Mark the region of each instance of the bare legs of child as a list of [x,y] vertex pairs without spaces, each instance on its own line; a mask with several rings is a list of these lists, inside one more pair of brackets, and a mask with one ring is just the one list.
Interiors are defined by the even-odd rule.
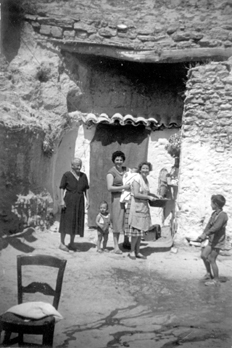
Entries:
[[206,281],[205,285],[215,285],[219,284],[219,274],[218,267],[216,263],[216,260],[220,250],[220,249],[210,247],[212,246],[207,245],[207,246],[203,248],[201,253],[201,257],[204,263],[206,270],[207,273],[206,274],[204,277],[205,280],[209,280],[207,281]]
[[[104,252],[102,251],[108,252],[108,249],[106,248],[108,240],[108,233],[103,233],[99,231],[98,232],[97,247],[97,252],[101,253]],[[103,250],[101,248],[101,244],[103,240]]]
[[211,247],[207,245],[206,247],[202,248],[201,253],[201,257],[204,263],[206,269],[206,273],[204,277],[205,280],[208,280],[213,278],[213,276],[211,272],[211,269],[210,264],[208,260],[208,257],[211,251]]

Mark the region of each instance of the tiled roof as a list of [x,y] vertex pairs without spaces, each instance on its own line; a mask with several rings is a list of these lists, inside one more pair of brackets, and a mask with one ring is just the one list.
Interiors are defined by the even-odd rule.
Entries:
[[106,113],[102,113],[98,115],[92,113],[84,114],[80,114],[76,112],[72,112],[69,114],[73,117],[78,114],[79,118],[81,118],[82,122],[87,125],[103,123],[111,125],[131,125],[135,126],[142,125],[153,128],[153,129],[166,128],[180,127],[181,126],[181,122],[180,121],[176,119],[165,120],[167,122],[159,122],[153,117],[145,118],[147,117],[137,116],[133,116],[129,114],[128,114],[124,116],[120,113],[116,113],[112,116],[108,116]]

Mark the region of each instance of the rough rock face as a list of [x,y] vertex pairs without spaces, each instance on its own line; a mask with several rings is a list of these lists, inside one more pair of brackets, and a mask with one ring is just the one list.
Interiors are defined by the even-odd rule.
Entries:
[[[30,189],[32,194],[39,194],[47,189],[50,193],[43,195],[46,208],[51,208],[52,180],[53,157],[55,142],[56,135],[65,128],[66,120],[64,116],[66,110],[66,100],[62,91],[65,85],[60,86],[57,82],[58,76],[57,64],[60,58],[48,48],[41,51],[35,43],[26,24],[22,30],[20,38],[21,42],[17,52],[7,61],[10,52],[12,53],[14,48],[9,41],[7,48],[6,58],[1,56],[0,89],[0,109],[1,117],[0,122],[1,130],[0,142],[1,148],[5,150],[1,152],[1,180],[0,217],[7,231],[18,232],[29,220],[33,223],[33,214],[37,216],[36,209],[32,209],[33,213],[27,213],[31,210],[25,203],[25,213],[23,218],[21,213],[17,214],[16,206],[12,214],[12,207],[17,201],[17,195],[27,196]],[[52,132],[57,133],[54,137]],[[19,210],[22,208],[19,203]]]
[[196,235],[200,233],[205,225],[211,212],[210,199],[211,195],[219,193],[225,196],[227,201],[225,209],[229,216],[228,233],[232,233],[232,217],[230,207],[232,203],[232,198],[231,194],[232,190],[231,176],[232,160],[231,146],[232,134],[232,121],[231,117],[232,105],[232,60],[225,62],[212,62],[205,65],[197,65],[189,71],[184,111],[183,115],[181,165],[178,205],[179,209],[178,218],[179,226],[178,230],[181,231],[181,235],[191,234]]
[[[182,62],[185,54],[185,60],[197,58],[197,49],[199,57],[207,58],[213,55],[217,56],[219,52],[227,57],[232,54],[232,27],[231,23],[232,11],[231,1],[181,0],[151,1],[153,0],[139,1],[130,0],[126,1],[99,0],[94,1],[90,0],[54,1],[45,2],[40,0],[24,1],[23,4],[29,14],[25,17],[33,26],[35,30],[46,38],[63,44],[73,51],[89,50],[89,53],[97,54],[96,47],[77,45],[73,46],[68,44],[77,43],[99,44],[99,53],[105,55],[110,54],[117,55],[117,51],[107,53],[106,46],[131,49],[136,51],[143,50],[151,50],[151,52],[144,52],[143,55],[124,54],[124,59],[152,59],[156,61],[180,60],[182,54]],[[189,50],[185,52],[178,56],[178,51]],[[220,47],[221,51],[211,50]]]

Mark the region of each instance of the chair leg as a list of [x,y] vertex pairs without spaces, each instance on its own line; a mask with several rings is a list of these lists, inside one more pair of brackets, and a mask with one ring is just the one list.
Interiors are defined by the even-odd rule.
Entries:
[[5,331],[3,342],[2,344],[4,345],[2,346],[7,345],[8,345],[10,341],[11,332],[9,331]]
[[53,324],[43,335],[43,346],[46,347],[53,347],[53,343],[54,331],[55,326]]
[[18,340],[19,346],[23,345],[23,335],[24,334],[20,333],[18,335]]

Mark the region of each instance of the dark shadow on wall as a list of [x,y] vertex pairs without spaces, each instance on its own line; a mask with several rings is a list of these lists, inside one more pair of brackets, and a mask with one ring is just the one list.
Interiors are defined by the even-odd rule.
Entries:
[[72,54],[62,51],[65,66],[70,78],[75,82],[76,86],[68,93],[67,100],[67,105],[69,112],[77,110],[86,113],[93,113],[97,114],[106,113],[111,116],[117,112],[124,115],[129,114],[134,116],[153,117],[159,122],[166,124],[175,123],[180,124],[182,118],[186,76],[187,72],[187,65],[182,63],[170,64],[158,64],[150,63],[132,62],[88,55],[78,55]]
[[24,13],[22,6],[22,0],[3,0],[2,5],[2,23],[1,27],[2,35],[2,40],[3,52],[7,60],[10,61],[14,59],[18,52],[20,45],[20,41],[21,31],[23,23]]

